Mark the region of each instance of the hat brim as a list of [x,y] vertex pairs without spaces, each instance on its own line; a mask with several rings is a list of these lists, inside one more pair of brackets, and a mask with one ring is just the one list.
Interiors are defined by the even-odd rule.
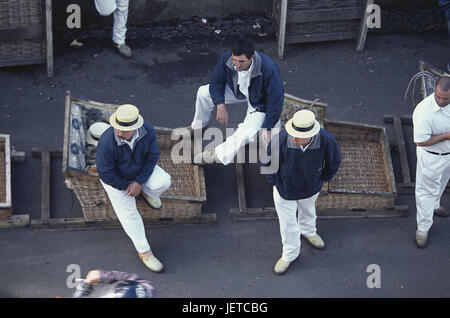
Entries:
[[111,115],[109,120],[111,125],[116,129],[123,131],[129,131],[136,130],[142,126],[144,122],[143,117],[140,115],[138,115],[138,119],[136,123],[134,125],[130,126],[123,126],[119,125],[116,121],[116,113],[115,113]]
[[294,137],[299,138],[309,138],[315,136],[320,130],[320,124],[316,119],[313,128],[310,130],[305,132],[301,132],[296,130],[292,127],[293,118],[292,118],[286,123],[285,128],[288,134]]
[[97,146],[98,142],[98,140],[94,139],[91,134],[89,130],[86,133],[86,143],[91,144]]

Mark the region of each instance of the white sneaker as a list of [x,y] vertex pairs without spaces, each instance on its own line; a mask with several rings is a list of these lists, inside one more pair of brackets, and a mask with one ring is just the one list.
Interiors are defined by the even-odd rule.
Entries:
[[275,274],[280,275],[286,272],[291,262],[288,262],[286,261],[282,258],[280,258],[275,265],[274,270]]
[[311,246],[317,249],[321,250],[325,248],[325,244],[321,237],[317,234],[316,234],[312,236],[304,236],[307,240]]
[[161,272],[163,269],[164,268],[162,264],[153,254],[153,253],[148,256],[149,257],[144,258],[144,257],[142,254],[138,253],[138,255],[141,260],[146,266],[148,268],[154,272]]
[[425,248],[425,247],[427,243],[427,238],[428,232],[421,231],[417,230],[415,239],[416,245],[419,248]]
[[162,208],[162,203],[160,198],[159,197],[155,198],[153,198],[149,196],[142,191],[141,194],[145,201],[152,209],[159,210]]

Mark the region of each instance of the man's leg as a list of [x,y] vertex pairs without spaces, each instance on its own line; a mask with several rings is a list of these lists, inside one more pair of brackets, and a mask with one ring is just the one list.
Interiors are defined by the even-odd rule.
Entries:
[[243,123],[239,124],[238,129],[221,144],[215,148],[215,152],[218,159],[225,165],[231,163],[238,152],[240,148],[253,141],[254,138],[257,134],[261,128],[265,118],[265,113],[259,112],[248,112],[245,118]]
[[283,249],[282,257],[284,261],[291,262],[297,258],[300,252],[300,247],[301,243],[300,238],[301,231],[299,225],[297,221],[297,201],[283,199],[279,194],[275,186],[273,188],[273,197],[275,206],[279,221],[281,238],[282,239]]
[[95,0],[95,6],[100,15],[104,16],[108,16],[113,13],[116,9],[117,8],[116,4],[116,0]]
[[[195,112],[193,120],[190,126],[194,129],[200,129],[206,127],[211,119],[211,115],[213,111],[215,106],[210,95],[209,88],[209,84],[199,87],[196,97]],[[245,100],[240,100],[236,99],[230,87],[226,84],[225,91],[225,104],[232,104],[236,103],[245,102]]]
[[137,209],[135,198],[127,195],[124,191],[116,189],[106,184],[101,181],[101,183],[107,193],[113,208],[124,230],[132,241],[136,249],[140,253],[144,253],[150,251],[150,246],[147,240],[143,223],[142,218]]
[[160,167],[156,165],[151,176],[149,178],[142,186],[142,191],[149,196],[153,198],[159,198],[161,194],[165,192],[169,188],[171,184],[171,176],[165,171]]
[[125,42],[127,28],[126,26],[128,15],[129,0],[116,0],[117,9],[114,12],[114,16],[113,35],[112,39],[115,44],[120,45],[124,44]]
[[417,215],[417,226],[419,231],[424,232],[428,232],[432,225],[433,221],[433,214],[436,202],[439,200],[441,191],[441,180],[448,164],[448,158],[436,156],[427,152],[420,147],[417,147],[417,159],[416,180],[415,191]]
[[318,193],[309,198],[297,201],[298,209],[298,218],[299,226],[301,230],[301,234],[305,237],[312,246],[317,249],[324,249],[325,245],[321,237],[317,234],[316,225],[316,220],[317,218],[315,204],[320,193]]

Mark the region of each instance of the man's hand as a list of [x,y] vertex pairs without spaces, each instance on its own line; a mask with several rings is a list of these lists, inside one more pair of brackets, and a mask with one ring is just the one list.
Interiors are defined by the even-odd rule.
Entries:
[[88,274],[86,278],[85,277],[85,282],[93,285],[97,285],[100,282],[101,278],[101,274],[100,270],[91,270]]
[[217,105],[217,111],[216,120],[220,123],[226,126],[227,128],[228,124],[228,113],[225,104],[221,104]]
[[269,141],[270,143],[271,137],[271,131],[263,128],[261,133],[262,133],[263,142],[264,141],[266,141],[268,145]]
[[135,197],[141,193],[142,187],[141,185],[136,182],[132,182],[134,183],[129,184],[126,190],[124,191],[128,194],[127,195]]

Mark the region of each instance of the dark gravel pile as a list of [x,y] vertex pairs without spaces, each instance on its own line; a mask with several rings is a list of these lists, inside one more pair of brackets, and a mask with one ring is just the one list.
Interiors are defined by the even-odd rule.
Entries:
[[[235,36],[260,37],[275,36],[275,30],[271,13],[262,16],[242,15],[223,18],[210,18],[194,17],[188,20],[182,20],[178,19],[144,25],[128,25],[127,41],[135,46],[145,45],[149,40],[156,39],[167,40],[202,36],[225,37]],[[447,26],[440,10],[436,9],[425,9],[386,11],[381,11],[381,29],[368,29],[368,33],[383,34],[393,34],[417,32],[428,32],[446,30]],[[68,29],[55,30],[55,47],[66,47],[76,38],[84,44],[111,42],[111,27],[103,25],[89,28],[66,30]]]

